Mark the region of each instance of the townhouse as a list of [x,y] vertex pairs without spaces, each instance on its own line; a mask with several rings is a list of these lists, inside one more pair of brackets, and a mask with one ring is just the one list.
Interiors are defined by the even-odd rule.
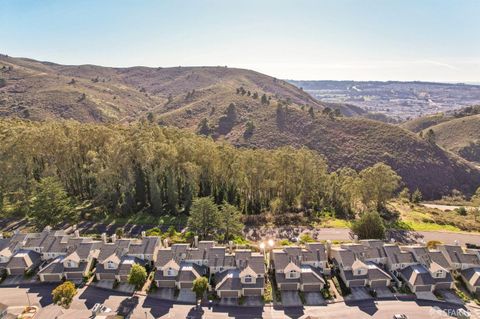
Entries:
[[[238,298],[242,296],[262,296],[264,292],[265,282],[265,257],[263,254],[254,252],[248,249],[238,249],[233,253],[232,251],[228,254],[233,255],[233,258],[227,256],[227,261],[230,259],[234,263],[223,268],[223,270],[214,271],[211,273],[214,277],[215,289],[220,298]],[[217,261],[218,263],[218,258],[216,255]]]
[[426,269],[432,278],[434,283],[434,290],[447,289],[453,289],[454,285],[454,280],[450,272],[451,267],[444,255],[438,250],[430,250],[423,246],[408,246],[403,249],[412,252],[416,260]]
[[465,269],[479,267],[480,265],[480,259],[479,255],[471,250],[468,252],[464,251],[461,246],[457,245],[439,245],[438,248],[443,254],[447,260],[452,270],[460,271]]
[[373,261],[384,261],[384,254],[377,251],[377,247],[373,247],[361,244],[351,244],[338,247],[331,248],[330,253],[332,261],[339,271],[339,275],[347,287],[351,288],[358,287],[364,287],[368,286],[374,289],[385,287],[388,287],[391,283],[392,277],[376,263]]
[[270,257],[271,259],[270,264],[275,273],[276,282],[278,289],[285,291],[291,290],[310,291],[319,291],[323,289],[325,284],[323,274],[327,269],[327,259],[325,245],[321,243],[307,243],[305,249],[298,246],[290,246],[272,250]]
[[156,270],[154,279],[158,287],[163,288],[191,289],[194,280],[207,274],[208,255],[209,249],[214,246],[214,241],[202,241],[198,243],[198,239],[196,237],[194,247],[190,247],[190,244],[173,244],[172,246],[159,249],[155,263]]
[[95,275],[97,280],[104,280],[124,282],[128,282],[128,276],[133,265],[138,264],[151,268],[156,257],[157,251],[160,247],[160,239],[157,237],[146,237],[143,232],[141,240],[131,239],[118,239],[115,234],[111,236],[111,242],[108,241],[106,234],[101,234],[102,241],[99,248]]
[[100,250],[100,242],[85,240],[87,241],[76,243],[68,248],[67,253],[58,256],[52,260],[44,267],[39,270],[38,275],[41,282],[58,282],[64,279],[76,282],[82,281],[84,277],[87,277],[92,267],[94,259],[98,257]]

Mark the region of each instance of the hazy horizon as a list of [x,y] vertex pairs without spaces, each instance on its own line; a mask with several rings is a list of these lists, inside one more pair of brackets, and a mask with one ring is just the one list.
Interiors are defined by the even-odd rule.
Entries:
[[476,41],[480,30],[477,20],[480,10],[480,2],[473,0],[458,1],[412,0],[397,1],[353,0],[245,1],[240,4],[232,1],[209,0],[199,1],[130,1],[126,0],[84,1],[24,1],[4,0],[0,13],[0,37],[2,41],[1,51],[6,54],[65,64],[91,64],[116,67],[143,66],[155,67],[194,66],[226,66],[250,69],[283,79],[308,80],[403,81],[424,81],[446,83],[480,83],[480,41]]

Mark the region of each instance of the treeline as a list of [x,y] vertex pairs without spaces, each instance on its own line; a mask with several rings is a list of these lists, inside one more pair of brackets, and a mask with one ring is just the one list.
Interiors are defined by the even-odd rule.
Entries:
[[[210,196],[218,204],[228,203],[235,206],[244,214],[257,214],[267,211],[278,214],[289,212],[330,210],[341,216],[347,216],[360,206],[380,209],[399,187],[400,179],[387,165],[379,164],[359,172],[349,169],[330,172],[324,159],[315,152],[302,148],[285,147],[273,150],[257,149],[241,149],[174,128],[168,128],[146,123],[128,125],[110,125],[82,124],[75,122],[34,122],[14,120],[1,120],[0,125],[0,208],[13,207],[17,212],[27,214],[32,207],[32,198],[43,191],[37,188],[43,184],[52,185],[53,178],[73,201],[90,201],[95,205],[116,216],[129,216],[141,211],[158,215],[188,213],[195,198]],[[49,183],[42,183],[48,177]]]

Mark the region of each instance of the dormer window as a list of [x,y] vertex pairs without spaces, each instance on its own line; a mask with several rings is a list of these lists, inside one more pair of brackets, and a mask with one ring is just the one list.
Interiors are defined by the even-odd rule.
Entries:
[[108,261],[107,264],[107,269],[116,269],[116,264],[114,262],[110,261]]
[[245,276],[245,280],[244,278],[245,283],[251,283],[252,281],[252,276],[250,275]]
[[288,274],[288,278],[296,278],[297,276],[297,272],[295,270],[291,270]]
[[167,276],[174,276],[175,274],[174,270],[171,268],[170,267],[167,271]]

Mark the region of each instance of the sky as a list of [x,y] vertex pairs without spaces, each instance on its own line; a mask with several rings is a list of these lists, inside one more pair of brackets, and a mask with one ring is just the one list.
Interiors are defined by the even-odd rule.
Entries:
[[302,80],[416,80],[444,82],[480,82],[480,0],[230,0],[0,0],[0,53],[65,64],[94,64],[108,66],[132,66],[141,65],[154,67],[216,65],[252,69],[278,78]]

